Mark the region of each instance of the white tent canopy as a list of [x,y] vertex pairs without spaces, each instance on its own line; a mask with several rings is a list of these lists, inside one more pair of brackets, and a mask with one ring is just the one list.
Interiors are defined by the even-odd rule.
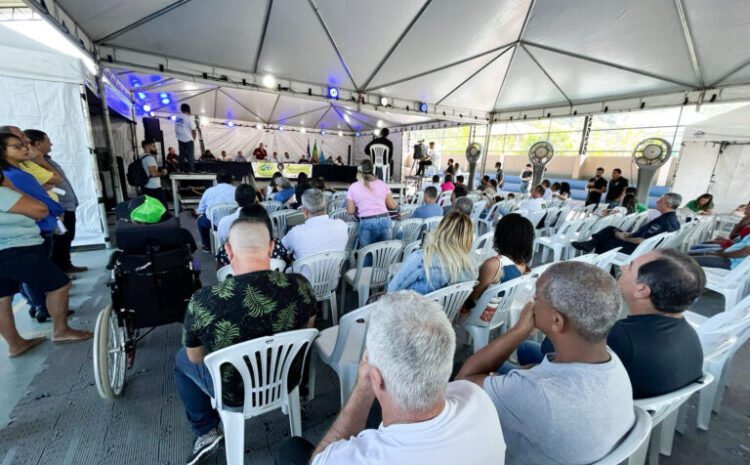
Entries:
[[[750,54],[746,48],[727,45],[750,42],[750,3],[740,0],[510,0],[453,1],[449,0],[241,0],[49,0],[45,2],[52,18],[77,25],[76,33],[86,45],[96,44],[105,63],[133,71],[160,70],[188,81],[262,89],[262,78],[268,74],[293,95],[309,92],[322,98],[327,85],[341,89],[340,101],[364,102],[365,107],[376,109],[381,96],[389,97],[392,113],[413,112],[419,101],[429,104],[429,117],[487,120],[492,112],[501,119],[526,110],[543,110],[529,115],[538,116],[602,111],[610,101],[609,110],[639,108],[648,96],[672,96],[647,102],[662,105],[709,99],[728,100],[748,97],[750,80]],[[256,93],[240,99],[249,120],[283,120],[284,105],[277,111],[270,97]],[[344,119],[332,106],[320,106],[327,113],[321,121],[343,125]],[[205,99],[232,100],[225,89],[206,93]],[[233,104],[216,102],[210,112],[223,113]],[[373,121],[363,121],[363,129]]]

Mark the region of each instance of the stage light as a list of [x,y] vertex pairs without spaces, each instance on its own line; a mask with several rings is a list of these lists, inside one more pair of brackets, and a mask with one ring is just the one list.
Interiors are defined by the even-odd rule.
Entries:
[[306,133],[306,129],[305,128],[301,128],[300,131],[302,133]]
[[164,98],[160,100],[163,105],[169,105],[170,103],[170,99],[168,98]]
[[202,125],[206,125],[210,123],[210,119],[207,117],[204,116],[200,117],[200,122]]
[[159,97],[162,99],[168,98],[168,94],[163,92],[159,94]]
[[283,126],[279,126],[278,130],[283,131],[284,129],[284,127]]
[[359,137],[361,135],[360,131],[356,131],[355,133],[355,137]]
[[132,84],[133,88],[138,88],[142,85],[141,84],[137,82],[133,82]]
[[147,104],[143,106],[143,110],[146,112],[150,112],[151,110],[151,106]]
[[175,116],[174,114],[170,116],[170,118],[172,121],[176,121],[177,118],[176,115]]
[[137,95],[139,99],[144,100],[146,98],[146,94],[143,92],[138,92]]
[[424,102],[420,102],[418,105],[419,111],[425,113],[427,113],[428,109],[428,105]]
[[155,112],[151,111],[150,113],[149,111],[149,116],[151,117],[155,117],[156,113],[155,115]]
[[338,136],[343,136],[343,131],[338,131]]
[[235,125],[236,124],[232,121],[229,121],[225,124],[229,127],[234,127]]
[[275,78],[272,75],[268,74],[262,78],[262,83],[264,87],[269,88],[273,88],[276,84]]
[[376,124],[378,128],[383,128],[384,126],[384,124],[382,120],[378,120]]
[[388,98],[384,97],[380,97],[380,102],[381,106],[387,106],[389,102]]
[[262,130],[263,128],[262,124],[259,123],[255,125],[255,128],[259,130]]
[[338,99],[339,97],[339,91],[337,88],[328,86],[327,90],[327,94],[328,98],[334,99]]
[[377,136],[376,137],[380,135],[380,131],[379,129],[375,129],[374,131],[373,129],[373,135]]
[[205,114],[205,109],[202,109],[200,110],[201,114]]
[[321,129],[320,134],[322,135],[326,135],[326,131],[325,129]]

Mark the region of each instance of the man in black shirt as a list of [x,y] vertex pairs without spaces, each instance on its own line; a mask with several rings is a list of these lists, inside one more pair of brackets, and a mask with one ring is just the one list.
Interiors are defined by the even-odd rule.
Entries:
[[[705,282],[705,276],[700,266],[690,257],[672,249],[659,249],[639,257],[623,267],[618,283],[630,313],[625,319],[617,321],[608,334],[607,344],[619,357],[627,371],[631,382],[635,399],[654,397],[674,391],[702,378],[703,352],[700,340],[695,330],[681,315],[701,295]],[[555,351],[552,345],[546,338],[540,346],[528,342],[519,353],[519,364],[539,363],[543,355]]]
[[529,193],[529,186],[533,176],[532,166],[531,164],[527,164],[524,171],[520,175],[521,183],[520,189],[521,193]]
[[389,130],[386,128],[380,129],[379,135],[367,144],[364,150],[365,153],[374,163],[379,162],[374,158],[374,154],[370,150],[371,146],[375,144],[382,144],[388,147],[388,158],[387,162],[390,166],[390,174],[392,178],[394,174],[393,158],[394,154],[394,150],[392,142],[387,138],[389,134]]
[[603,253],[617,247],[621,247],[621,253],[631,254],[643,240],[661,233],[680,230],[680,223],[674,210],[682,203],[681,195],[674,193],[666,193],[657,201],[656,208],[662,215],[649,222],[632,234],[626,233],[615,227],[609,226],[592,235],[591,239],[587,241],[574,241],[570,244],[575,248],[587,252]]
[[600,201],[602,193],[606,192],[607,184],[607,180],[603,178],[604,168],[600,167],[596,170],[595,177],[590,179],[587,184],[588,194],[585,203],[586,207],[591,204],[598,205]]
[[615,168],[612,173],[612,178],[609,183],[605,200],[608,205],[608,208],[612,208],[619,206],[624,196],[625,190],[628,186],[628,180],[621,175],[621,168]]

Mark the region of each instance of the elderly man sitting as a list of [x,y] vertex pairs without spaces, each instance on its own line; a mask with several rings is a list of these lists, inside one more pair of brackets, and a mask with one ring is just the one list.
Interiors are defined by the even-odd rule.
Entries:
[[[503,464],[505,448],[499,422],[490,400],[482,390],[467,381],[448,382],[451,374],[455,349],[455,333],[440,305],[413,292],[403,291],[385,296],[374,305],[366,336],[367,351],[360,363],[356,386],[343,410],[316,448],[303,438],[294,438],[281,448],[276,465],[329,464],[353,465],[432,464],[459,464],[466,465]],[[364,429],[368,414],[376,398],[382,409],[382,422],[378,429]]]
[[676,215],[675,211],[682,202],[682,197],[676,193],[666,193],[656,202],[656,208],[661,215],[646,224],[632,234],[626,233],[615,227],[611,226],[605,228],[592,235],[591,239],[587,241],[574,241],[570,244],[577,249],[589,252],[603,253],[617,247],[621,247],[621,252],[628,254],[632,253],[638,245],[646,239],[661,233],[680,230],[680,223]]
[[[296,274],[285,274],[270,270],[270,257],[274,246],[264,219],[255,218],[240,218],[230,227],[229,240],[225,247],[234,274],[221,283],[204,287],[193,294],[185,318],[183,340],[184,348],[178,351],[174,372],[177,391],[186,411],[192,430],[196,437],[188,465],[194,464],[216,449],[223,436],[218,427],[220,418],[212,407],[210,398],[214,392],[212,381],[203,359],[210,353],[252,339],[294,329],[313,326],[315,315],[315,297],[312,288],[303,276]],[[238,372],[230,372],[224,383],[225,402],[231,405],[241,403],[243,396]]]
[[327,208],[325,197],[319,189],[309,188],[302,195],[301,202],[306,222],[291,229],[282,239],[282,244],[296,260],[312,255],[327,252],[344,251],[348,240],[348,231],[346,223],[342,220],[329,218],[326,212]]
[[[613,278],[595,266],[578,262],[563,262],[551,266],[537,281],[536,298],[526,304],[515,326],[468,359],[456,378],[470,380],[483,387],[492,399],[500,419],[507,447],[506,464],[554,464],[591,463],[601,459],[627,434],[635,421],[632,398],[632,390],[628,375],[617,355],[607,348],[607,334],[617,319],[622,303],[621,295]],[[540,364],[529,369],[517,369],[500,376],[486,375],[497,369],[535,329],[539,329],[551,339],[557,351],[544,358]]]

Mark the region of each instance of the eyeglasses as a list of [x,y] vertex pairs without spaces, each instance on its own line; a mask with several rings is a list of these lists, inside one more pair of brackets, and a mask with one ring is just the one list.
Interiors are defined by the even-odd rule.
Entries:
[[18,143],[16,144],[6,145],[5,148],[15,148],[16,150],[20,150],[24,148],[26,146],[22,143]]

